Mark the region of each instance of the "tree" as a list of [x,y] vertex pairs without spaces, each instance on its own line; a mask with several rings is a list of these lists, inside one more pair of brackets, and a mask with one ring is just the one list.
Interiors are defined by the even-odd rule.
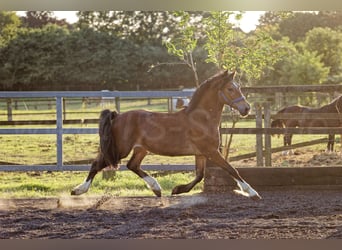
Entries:
[[266,11],[259,19],[259,25],[257,26],[271,26],[278,25],[284,20],[293,16],[293,12],[291,11]]
[[79,20],[77,25],[80,28],[88,27],[98,31],[116,35],[118,37],[128,39],[138,44],[142,44],[147,42],[154,45],[160,44],[165,37],[169,37],[173,32],[176,24],[169,13],[165,11],[161,12],[157,11],[82,11],[77,13]]
[[252,34],[245,34],[236,30],[233,30],[231,25],[229,23],[229,19],[232,14],[231,12],[213,12],[211,16],[206,19],[208,27],[207,32],[207,39],[205,47],[208,51],[208,57],[207,61],[215,63],[219,68],[223,68],[231,70],[237,70],[240,74],[242,76],[246,77],[250,82],[261,77],[262,71],[265,67],[269,67],[281,59],[284,52],[280,44],[276,41],[266,32],[260,29]]
[[304,45],[307,50],[312,52],[316,52],[320,57],[322,62],[325,66],[330,68],[330,73],[328,74],[332,76],[341,74],[342,66],[342,36],[341,32],[335,31],[329,28],[315,28],[306,33]]
[[321,27],[328,27],[334,30],[338,30],[341,31],[342,29],[342,11],[319,11],[318,16],[320,18],[321,22]]
[[[174,16],[178,18],[178,24],[180,30],[176,36],[169,41],[165,41],[164,43],[169,53],[176,56],[181,60],[181,64],[183,64],[189,67],[193,73],[195,85],[197,87],[199,87],[199,79],[198,77],[196,63],[193,56],[194,51],[197,46],[197,42],[198,38],[195,37],[196,30],[192,23],[191,17],[189,13],[184,11],[174,12]],[[175,64],[174,62],[170,64]]]
[[23,26],[23,27],[30,28],[41,28],[48,24],[55,24],[59,26],[65,26],[71,29],[71,25],[64,19],[59,20],[55,17],[53,12],[51,11],[27,11],[25,16],[21,18]]
[[297,42],[304,38],[306,33],[310,30],[321,25],[321,22],[315,12],[295,12],[292,16],[281,21],[279,25],[279,30],[282,36],[288,36],[292,42]]
[[5,45],[12,39],[16,36],[18,28],[19,27],[21,23],[19,18],[14,12],[0,11],[0,48]]
[[46,26],[42,29],[20,29],[17,34],[17,36],[13,39],[4,47],[0,51],[1,78],[3,83],[9,87],[16,85],[21,86],[29,85],[33,83],[39,84],[46,83],[51,83],[58,71],[64,70],[64,60],[66,56],[65,51],[65,41],[68,31],[62,28],[51,25],[52,26]]

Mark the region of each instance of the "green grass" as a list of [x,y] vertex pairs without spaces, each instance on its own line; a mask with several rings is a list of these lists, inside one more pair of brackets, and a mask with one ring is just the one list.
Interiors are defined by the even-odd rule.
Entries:
[[[83,182],[88,173],[84,172],[43,172],[39,173],[33,172],[2,172],[0,175],[0,198],[25,198],[52,197],[69,196],[72,188]],[[100,173],[96,176],[88,193],[87,193],[82,196],[96,196],[108,193],[114,196],[154,196],[154,193],[148,188],[143,180],[130,171],[117,171],[113,179],[106,180],[102,178],[102,174]],[[163,195],[170,195],[173,188],[178,185],[189,183],[194,177],[194,173],[190,172],[180,172],[167,175],[155,177],[161,185]],[[203,181],[193,188],[193,190],[188,194],[200,193],[203,187]]]
[[[59,196],[64,194],[69,195],[71,189],[82,182],[86,176],[87,172],[54,172],[50,173],[44,172],[38,174],[15,172],[0,172],[0,197],[4,198],[33,197],[42,197]],[[56,135],[0,135],[1,146],[0,151],[0,162],[5,162],[28,165],[52,163],[56,163]],[[90,190],[86,195],[99,195],[108,192],[114,195],[123,196],[132,196],[153,195],[152,191],[147,188],[144,181],[129,171],[118,171],[115,180],[105,180],[101,178],[101,173],[97,175]],[[95,158],[98,148],[98,135],[75,135],[63,135],[63,155],[65,163],[81,160],[91,160]],[[13,110],[13,120],[40,120],[55,119],[54,106],[34,105],[30,104],[27,109]],[[84,106],[79,102],[74,101],[67,104],[67,119],[98,118],[100,111],[104,108],[94,103]],[[167,112],[167,104],[166,100],[153,99],[150,106],[146,100],[122,100],[121,107],[122,112],[134,109],[147,109],[162,112]],[[229,156],[233,156],[255,152],[255,135],[234,135]],[[174,186],[190,182],[194,177],[194,172],[178,173],[156,177],[162,187],[165,194],[169,195]],[[194,156],[178,157],[167,157],[150,154],[145,157],[143,164],[194,164]],[[316,135],[294,135],[292,143],[296,143],[323,137]],[[250,128],[255,127],[255,121],[240,120],[235,127]],[[282,138],[272,137],[272,147],[282,146],[283,142]],[[0,106],[0,120],[6,120],[6,106]],[[317,151],[325,150],[325,143],[309,147]],[[192,192],[200,192],[203,186],[203,182],[194,188]],[[226,122],[222,127],[231,127],[231,122]],[[16,126],[20,128],[26,128],[34,126]],[[122,164],[127,163],[128,158],[122,160]],[[86,127],[97,127],[96,123]],[[72,127],[79,127],[82,125],[72,125]],[[111,103],[108,108],[115,107]],[[232,166],[238,166],[233,161]],[[225,135],[222,140],[225,141]]]

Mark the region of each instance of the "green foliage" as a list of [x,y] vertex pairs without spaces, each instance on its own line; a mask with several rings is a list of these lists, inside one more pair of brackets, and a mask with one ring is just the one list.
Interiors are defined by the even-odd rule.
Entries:
[[329,28],[315,28],[307,32],[304,43],[306,49],[312,52],[316,52],[321,58],[321,61],[325,66],[330,68],[330,75],[336,75],[341,74],[342,66],[342,32],[335,31]]
[[44,29],[20,29],[17,34],[16,38],[12,39],[7,46],[2,48],[0,52],[1,71],[2,71],[1,77],[4,82],[8,84],[29,84],[33,82],[37,82],[42,83],[51,81],[56,73],[63,68],[64,59],[66,55],[63,44],[64,44],[68,31],[54,26],[45,26]]
[[[212,12],[210,16],[205,19],[208,28],[207,28],[206,32],[207,38],[206,43],[204,46],[208,52],[208,57],[207,61],[214,63],[220,68],[227,68],[232,69],[237,68],[235,63],[236,59],[236,53],[233,52],[234,46],[227,46],[234,40],[234,36],[235,32],[233,31],[232,26],[229,21],[229,19],[234,12],[219,11],[221,12]],[[233,58],[230,62],[226,60],[226,56]]]
[[329,68],[325,67],[323,63],[320,62],[321,58],[314,52],[306,51],[306,50],[301,53],[295,53],[286,58],[281,70],[279,83],[284,85],[297,84],[307,85],[308,84],[320,84],[325,81],[329,72]]
[[213,12],[211,16],[206,19],[208,27],[207,34],[207,40],[205,47],[208,51],[208,57],[207,61],[215,63],[218,67],[232,70],[236,70],[251,80],[260,78],[263,68],[270,67],[279,60],[284,54],[282,48],[267,32],[260,30],[251,36],[234,30],[229,23],[229,19],[233,13],[229,12]]
[[186,65],[193,71],[195,82],[196,87],[200,86],[197,73],[197,70],[193,56],[194,51],[197,46],[197,39],[195,35],[196,30],[192,23],[192,20],[189,13],[184,11],[174,12],[175,17],[178,18],[179,28],[180,29],[179,34],[169,41],[165,41],[164,43],[169,53],[177,57]]
[[[268,12],[261,18],[259,27],[254,31],[246,34],[234,28],[231,22],[232,18],[241,18],[242,13],[223,11],[214,12],[184,11],[177,12],[157,11],[86,11],[78,13],[80,20],[74,27],[62,21],[58,22],[49,11],[39,11],[27,12],[27,16],[20,19],[15,13],[2,11],[0,15],[0,90],[99,90],[176,89],[180,87],[192,87],[217,72],[221,68],[237,71],[244,81],[250,85],[259,84],[278,84],[284,67],[289,67],[288,58],[291,53],[299,53],[303,57],[306,50],[320,57],[321,61],[330,71],[326,81],[337,84],[342,80],[341,67],[341,12],[335,11],[307,12]],[[292,50],[290,46],[303,48]]]
[[78,27],[82,29],[86,27],[102,32],[114,34],[118,37],[128,39],[138,44],[143,44],[147,41],[154,45],[161,44],[162,40],[174,32],[174,27],[177,25],[167,11],[83,11],[78,13],[79,18]]
[[[272,20],[276,20],[281,36],[285,36],[289,37],[292,42],[298,42],[303,40],[307,32],[311,30],[316,27],[329,28],[336,30],[341,30],[342,24],[342,11],[322,11],[316,12],[312,11],[310,12],[286,12],[286,18],[277,18]],[[279,14],[284,14],[284,12],[270,12],[275,16],[279,16]]]
[[50,24],[55,24],[61,26],[65,26],[71,28],[71,25],[68,24],[65,19],[60,20],[55,17],[53,12],[51,11],[27,11],[25,16],[21,18],[22,22],[22,26],[28,28],[42,28],[47,25]]
[[21,23],[19,18],[14,12],[0,11],[0,48],[5,45],[12,39],[13,39],[16,35],[17,30]]

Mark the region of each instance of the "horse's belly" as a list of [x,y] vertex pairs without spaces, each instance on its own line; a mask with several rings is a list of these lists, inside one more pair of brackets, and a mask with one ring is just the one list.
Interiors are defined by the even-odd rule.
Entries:
[[164,136],[157,139],[156,137],[146,137],[143,143],[147,150],[155,154],[170,156],[195,155],[194,154],[198,153],[198,152],[196,148],[187,138],[188,137],[183,134],[169,134]]
[[144,143],[147,150],[155,154],[169,156],[178,156],[193,155],[199,153],[195,146],[190,143],[186,141],[179,142],[176,140],[177,141],[167,140],[157,142],[153,143],[154,142],[148,142]]

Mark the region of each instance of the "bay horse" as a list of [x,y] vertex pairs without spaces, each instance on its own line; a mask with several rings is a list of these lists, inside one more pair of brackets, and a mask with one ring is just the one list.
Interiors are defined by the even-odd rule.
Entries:
[[[309,114],[318,116],[315,119],[311,118],[304,118],[300,119],[296,118],[290,118],[286,119],[282,118],[280,119],[276,119],[271,122],[271,127],[289,128],[302,127],[338,127],[342,126],[342,119],[338,117],[339,118],[333,119],[317,119],[324,113],[341,115],[342,109],[342,96],[339,96],[332,101],[328,104],[318,108],[315,108],[297,105],[289,106],[282,109],[277,112],[277,114]],[[332,152],[334,147],[335,134],[329,134],[328,138],[327,149],[328,152]],[[284,135],[284,146],[291,146],[292,140],[292,134],[286,133]]]
[[120,160],[126,157],[133,150],[133,154],[127,164],[127,168],[135,173],[144,180],[157,197],[161,197],[161,188],[156,179],[148,175],[140,166],[143,159],[149,151],[157,155],[173,156],[195,155],[196,174],[195,179],[187,184],[177,186],[173,188],[172,195],[188,192],[199,182],[203,179],[206,161],[210,160],[229,174],[236,182],[239,189],[234,192],[256,200],[261,198],[257,192],[242,178],[236,169],[226,162],[219,151],[220,140],[219,127],[222,111],[225,103],[238,111],[242,116],[246,116],[250,110],[250,106],[242,93],[239,85],[234,82],[235,72],[222,71],[204,81],[194,93],[189,105],[180,111],[173,113],[167,113],[151,112],[143,110],[134,110],[119,114],[117,112],[106,109],[101,112],[99,124],[100,150],[92,165],[87,177],[83,183],[77,186],[71,191],[71,195],[79,195],[88,191],[95,176],[99,171],[108,166],[117,167]]

